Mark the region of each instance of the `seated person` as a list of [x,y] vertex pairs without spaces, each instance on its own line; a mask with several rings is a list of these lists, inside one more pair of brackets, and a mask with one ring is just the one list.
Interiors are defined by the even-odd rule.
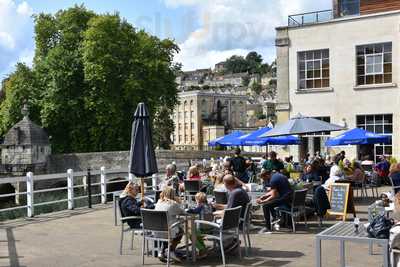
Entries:
[[[130,182],[126,185],[126,186],[123,192],[121,193],[119,201],[123,217],[136,216],[141,216],[141,211],[140,211],[142,204],[141,202],[136,200],[136,197],[140,190],[139,186]],[[137,219],[130,219],[126,221],[130,228],[134,229],[141,228],[140,223],[141,225],[141,219],[139,218]]]
[[[185,213],[181,208],[177,198],[175,194],[175,190],[171,187],[165,187],[163,191],[162,191],[160,195],[160,199],[155,206],[155,210],[162,211],[168,211],[169,223],[171,225],[178,222],[177,214],[178,215]],[[178,262],[181,262],[181,259],[176,255],[175,250],[183,236],[183,229],[179,226],[180,227],[175,227],[171,229],[172,240],[170,248],[171,254],[170,254],[172,259]],[[161,261],[165,259],[165,246],[160,256]]]
[[200,172],[197,166],[191,166],[188,171],[187,178],[187,180],[201,180]]
[[222,192],[226,192],[227,190],[223,181],[224,175],[225,174],[220,174],[216,176],[216,179],[214,185],[214,191]]
[[304,171],[301,177],[301,180],[307,182],[317,182],[321,181],[321,179],[318,175],[318,174],[314,169],[312,164],[306,164],[304,170]]
[[391,179],[395,187],[399,187],[395,189],[395,193],[399,192],[400,191],[400,163],[394,163],[396,164],[392,164],[391,168],[390,166],[390,171],[389,176]]
[[264,170],[264,174],[266,178],[270,180],[270,190],[265,194],[256,200],[258,204],[263,205],[263,210],[265,221],[265,228],[261,229],[259,233],[267,233],[272,231],[271,223],[270,219],[271,215],[276,221],[275,207],[282,207],[289,208],[292,194],[292,190],[288,181],[287,177],[280,173],[274,173],[270,170]]
[[[213,220],[213,212],[212,208],[208,203],[206,194],[202,192],[198,192],[195,196],[196,203],[196,207],[195,208],[191,208],[187,210],[188,213],[199,214],[200,216],[200,220],[211,221]],[[197,229],[196,234],[197,238],[196,239],[196,247],[199,251],[199,256],[201,257],[205,257],[207,253],[207,249],[205,243],[204,244],[203,234],[204,234],[210,229],[205,226],[203,226],[199,229]]]
[[347,178],[354,182],[360,182],[360,183],[364,181],[366,177],[365,178],[365,173],[360,163],[358,162],[354,162],[353,165],[353,174]]
[[221,209],[225,209],[234,208],[240,206],[242,207],[241,214],[241,216],[243,216],[247,205],[250,201],[250,197],[240,184],[238,183],[238,179],[237,179],[232,175],[225,175],[223,179],[225,186],[228,191],[228,202],[226,205],[220,204],[215,204],[215,208],[219,210],[214,213],[214,215],[219,216],[223,215],[223,210]]
[[345,177],[348,177],[353,175],[354,170],[352,164],[349,159],[345,158],[347,159],[344,159],[343,164],[344,165],[343,168],[344,173]]
[[277,158],[277,153],[273,151],[272,150],[269,154],[269,159],[263,162],[262,169],[269,170],[275,172],[281,172],[284,168],[284,164],[278,159]]
[[164,187],[169,186],[175,189],[176,193],[180,192],[179,191],[180,181],[178,176],[176,172],[176,166],[173,164],[168,164],[166,167],[166,171],[165,180],[159,184],[159,189],[163,191]]
[[[344,178],[344,176],[343,172],[339,167],[335,168],[335,164],[331,169],[330,176],[325,182],[322,186],[326,189],[324,190],[329,190],[330,186],[338,180],[340,180]],[[334,168],[335,169],[333,171],[332,168]]]

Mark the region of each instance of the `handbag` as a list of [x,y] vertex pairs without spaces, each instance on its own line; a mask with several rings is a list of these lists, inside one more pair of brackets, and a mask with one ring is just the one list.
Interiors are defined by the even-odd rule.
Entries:
[[393,220],[387,219],[384,215],[380,215],[376,217],[375,217],[368,227],[367,231],[370,237],[374,238],[383,239],[389,239],[390,234],[390,230],[394,223]]

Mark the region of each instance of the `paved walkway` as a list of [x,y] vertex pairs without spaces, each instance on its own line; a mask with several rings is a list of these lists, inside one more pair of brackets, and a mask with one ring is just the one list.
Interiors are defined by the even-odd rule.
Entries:
[[[94,266],[98,267],[121,266],[141,266],[141,243],[136,239],[133,251],[129,249],[129,241],[127,240],[123,256],[119,255],[120,228],[113,225],[112,209],[108,206],[101,205],[91,210],[83,209],[50,214],[36,217],[28,220],[24,219],[7,222],[0,224],[0,266],[55,267]],[[306,230],[300,223],[298,227],[299,232],[294,234],[285,229],[280,229],[284,232],[267,235],[252,234],[251,238],[254,247],[251,256],[240,261],[237,256],[227,256],[227,264],[233,266],[315,266],[314,234],[319,231],[316,222],[311,222],[310,228]],[[368,246],[350,243],[345,246],[348,266],[382,266],[380,247],[375,247],[375,255],[368,255]],[[323,245],[323,266],[339,266],[339,244],[333,241],[325,241]],[[196,266],[216,266],[221,265],[220,255],[216,254],[197,262]],[[146,257],[146,265],[153,266],[164,266],[156,259]],[[365,205],[358,205],[359,217],[366,217]],[[330,225],[336,221],[329,221],[326,226]],[[189,262],[183,266],[193,266]],[[374,201],[370,199],[366,203]]]

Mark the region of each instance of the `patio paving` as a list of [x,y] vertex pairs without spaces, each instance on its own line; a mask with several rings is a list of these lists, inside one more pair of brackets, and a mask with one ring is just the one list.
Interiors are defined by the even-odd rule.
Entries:
[[[92,210],[82,209],[42,215],[31,219],[22,219],[0,223],[0,267],[7,266],[48,267],[97,266],[141,266],[141,244],[139,238],[135,240],[134,250],[130,250],[128,237],[125,244],[124,255],[119,256],[119,249],[120,227],[113,225],[113,216],[111,205],[97,205]],[[253,248],[250,256],[241,260],[235,255],[228,255],[227,264],[231,266],[315,266],[315,234],[321,231],[315,221],[311,221],[307,230],[302,223],[298,224],[298,231],[295,235],[287,229],[281,228],[282,232],[260,235],[255,232],[251,236]],[[346,258],[348,266],[382,266],[382,259],[380,247],[374,247],[374,255],[368,255],[368,246],[349,242],[346,246]],[[334,241],[324,241],[322,245],[323,251],[323,266],[339,266],[339,244]],[[222,266],[219,254],[214,254],[194,264],[185,261],[182,266]],[[357,204],[358,217],[366,218],[366,205],[374,200],[370,199]],[[146,261],[146,266],[166,266],[156,259],[147,256]],[[332,217],[330,221],[325,222],[324,227],[332,225],[335,221]]]

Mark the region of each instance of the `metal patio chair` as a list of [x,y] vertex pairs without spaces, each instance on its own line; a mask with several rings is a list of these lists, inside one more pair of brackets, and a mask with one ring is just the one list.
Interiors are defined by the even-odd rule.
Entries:
[[241,259],[240,239],[239,234],[239,228],[241,211],[242,207],[240,206],[233,208],[229,209],[225,209],[223,217],[220,223],[212,222],[201,220],[195,220],[196,227],[199,227],[201,225],[209,226],[216,231],[212,234],[206,234],[205,237],[207,240],[211,240],[215,243],[219,243],[222,258],[223,266],[226,266],[225,258],[224,245],[223,246],[224,237],[231,237],[236,238],[239,248],[238,247],[239,258]]
[[143,232],[142,257],[142,263],[144,266],[145,253],[146,245],[148,251],[148,241],[158,242],[156,243],[164,242],[168,242],[167,253],[167,266],[169,267],[171,262],[170,257],[170,247],[172,239],[171,230],[181,224],[181,221],[176,222],[169,226],[168,213],[165,211],[159,211],[147,209],[142,209],[141,212],[142,216]]
[[304,217],[304,221],[307,228],[307,218],[305,202],[306,201],[307,193],[308,189],[301,189],[303,190],[298,190],[294,191],[292,201],[291,207],[288,209],[280,207],[276,207],[275,210],[281,215],[283,214],[288,215],[291,217],[292,225],[293,232],[297,232],[295,228],[296,224],[295,217],[300,217],[303,213]]
[[125,216],[121,206],[122,202],[122,198],[118,200],[118,205],[121,217],[120,216],[121,228],[120,248],[120,255],[122,255],[124,236],[124,234],[127,233],[131,232],[132,236],[131,237],[131,250],[133,250],[134,237],[137,233],[138,235],[142,233],[142,228],[131,228],[128,224],[127,222],[132,219],[141,219],[141,216]]

